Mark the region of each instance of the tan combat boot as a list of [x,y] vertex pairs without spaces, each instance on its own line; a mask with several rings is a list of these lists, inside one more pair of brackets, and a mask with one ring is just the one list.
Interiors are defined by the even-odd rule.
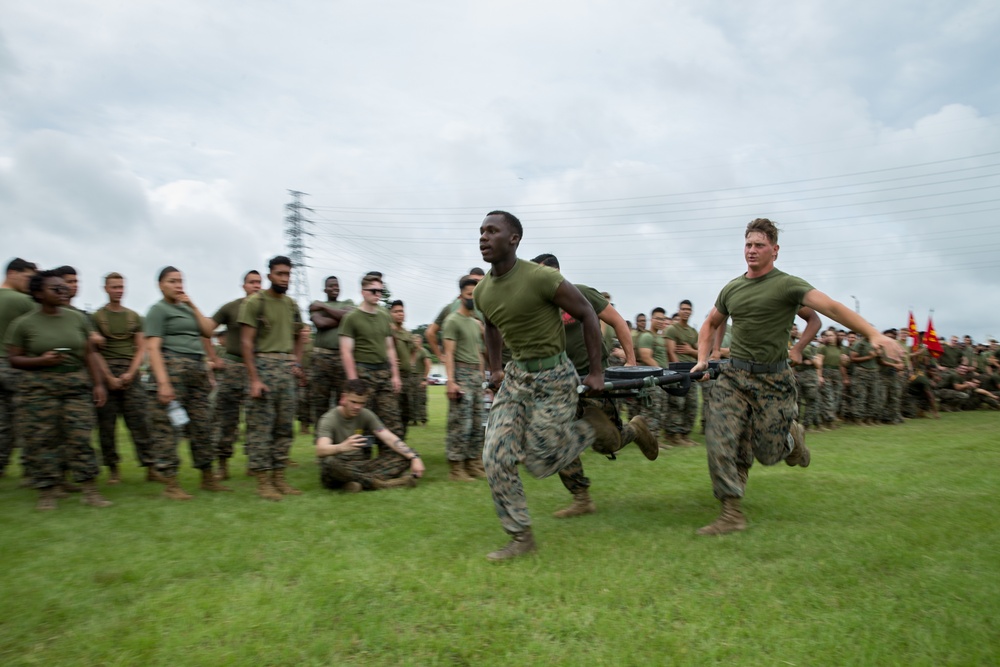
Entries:
[[595,439],[592,447],[596,452],[608,455],[617,452],[621,447],[621,435],[604,411],[598,407],[590,406],[583,410],[582,419],[592,426],[595,432]]
[[348,482],[344,485],[342,490],[346,493],[359,493],[363,491],[363,487],[361,483],[354,481],[350,481],[352,482]]
[[109,478],[107,482],[108,485],[116,485],[120,483],[121,479],[119,469],[117,465],[109,465]]
[[450,469],[448,481],[467,482],[474,481],[474,478],[469,475],[466,470],[465,461],[454,461],[450,460],[448,461]]
[[219,457],[218,462],[218,466],[217,479],[221,481],[230,479],[230,474],[228,468],[228,459],[224,457]]
[[272,470],[272,484],[277,491],[283,495],[302,495],[302,491],[289,485],[285,477],[285,471],[282,469]]
[[573,494],[573,501],[569,506],[561,510],[554,512],[553,516],[557,518],[569,518],[597,512],[596,511],[596,506],[591,498],[587,489],[582,490]]
[[494,562],[512,559],[521,556],[536,552],[537,548],[530,528],[525,531],[512,534],[512,539],[507,545],[500,549],[487,554],[486,558]]
[[465,460],[465,470],[469,476],[475,479],[485,479],[486,475],[483,462],[481,458],[474,458]]
[[652,434],[644,417],[638,415],[633,417],[623,429],[620,438],[623,445],[628,443],[634,441],[645,457],[649,460],[656,460],[659,454],[660,446],[655,436]]
[[81,504],[93,507],[103,508],[111,506],[114,504],[102,496],[97,489],[97,485],[95,480],[90,480],[82,483],[82,491]]
[[271,471],[265,470],[252,472],[253,476],[257,479],[257,485],[256,494],[263,499],[273,501],[281,501],[283,496],[274,486],[271,475]]
[[189,500],[193,498],[190,494],[186,493],[179,485],[176,475],[172,476],[167,476],[159,473],[166,487],[162,495],[165,498],[173,500]]
[[395,488],[415,488],[417,484],[417,479],[410,474],[406,474],[404,477],[389,479],[388,480],[374,479],[371,486],[375,489],[380,490]]
[[219,483],[215,475],[212,470],[211,466],[201,469],[201,480],[200,489],[212,492],[219,492],[232,491],[232,489]]
[[811,453],[805,445],[805,434],[802,425],[797,422],[793,422],[790,431],[793,442],[793,449],[786,458],[785,461],[788,466],[795,466],[808,467],[811,460]]
[[56,489],[55,487],[47,487],[39,490],[39,494],[35,509],[39,511],[49,511],[56,510],[58,506],[57,504]]
[[722,510],[720,516],[712,523],[697,530],[697,534],[713,536],[725,534],[733,532],[741,531],[746,529],[746,519],[741,510],[740,505],[740,499],[736,498],[728,498],[722,501]]

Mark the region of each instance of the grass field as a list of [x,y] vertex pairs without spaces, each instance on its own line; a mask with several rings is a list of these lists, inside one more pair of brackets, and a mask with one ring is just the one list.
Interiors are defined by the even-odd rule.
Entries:
[[851,427],[808,437],[814,458],[810,469],[754,466],[744,506],[751,523],[747,532],[711,539],[693,533],[717,515],[702,448],[669,451],[650,463],[632,446],[614,462],[589,452],[584,459],[599,513],[566,521],[551,518],[570,498],[557,479],[525,480],[540,550],[538,555],[498,565],[485,561],[484,554],[505,543],[485,483],[447,483],[443,452],[444,394],[436,386],[431,395],[431,424],[411,430],[409,442],[423,454],[429,473],[418,489],[344,495],[321,489],[308,435],[296,439],[291,479],[306,495],[271,504],[254,497],[250,478],[234,478],[235,494],[198,492],[195,473],[187,466],[181,480],[196,499],[181,503],[160,499],[161,486],[145,483],[129,458],[124,484],[104,488],[116,506],[103,510],[82,507],[74,497],[49,514],[33,512],[34,492],[17,488],[17,479],[0,480],[0,665],[743,665],[1000,665],[1000,527],[997,494],[1000,484],[1000,412],[948,414],[895,427]]

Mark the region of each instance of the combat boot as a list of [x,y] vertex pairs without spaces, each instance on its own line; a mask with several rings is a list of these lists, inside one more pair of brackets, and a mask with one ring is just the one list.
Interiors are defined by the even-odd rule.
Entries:
[[179,484],[176,475],[172,476],[168,476],[160,474],[162,480],[166,487],[162,495],[165,498],[173,500],[191,500],[193,497],[182,489]]
[[596,511],[596,506],[591,498],[587,489],[584,489],[573,494],[573,502],[567,507],[561,510],[554,512],[553,516],[557,518],[569,518],[597,512]]
[[507,545],[500,549],[487,554],[486,558],[493,562],[508,560],[535,552],[537,548],[530,528],[522,532],[511,534],[512,539]]
[[381,490],[395,488],[400,488],[404,487],[409,488],[415,488],[417,484],[417,479],[411,475],[408,474],[403,477],[385,480],[377,479],[372,480],[372,486],[374,489]]
[[795,466],[808,467],[811,460],[811,454],[805,444],[805,435],[803,426],[797,422],[793,422],[790,431],[793,443],[793,449],[786,458],[785,461],[788,466]]
[[622,430],[620,438],[622,444],[624,445],[634,441],[645,457],[649,460],[655,460],[658,456],[660,448],[655,436],[652,434],[644,417],[638,415],[631,418],[628,424]]
[[224,457],[219,457],[218,462],[218,466],[217,479],[221,481],[230,479],[230,474],[228,468],[228,459]]
[[666,433],[664,445],[659,446],[661,449],[668,450],[677,447],[682,447],[684,446],[680,441],[678,434]]
[[347,482],[344,486],[342,490],[346,493],[358,493],[363,491],[363,487],[362,484],[356,481]]
[[48,487],[39,490],[39,494],[35,509],[39,511],[51,511],[57,509],[57,500],[55,487]]
[[274,486],[271,475],[271,471],[265,470],[252,472],[253,476],[257,479],[257,485],[256,494],[263,499],[273,501],[281,501],[283,496]]
[[741,510],[739,498],[727,498],[722,501],[722,510],[720,516],[712,523],[697,530],[697,534],[712,536],[725,534],[733,532],[742,531],[746,529],[746,519]]
[[78,493],[82,492],[82,487],[71,482],[70,482],[68,478],[69,474],[67,471],[64,475],[63,479],[60,483],[62,490],[68,493]]
[[81,504],[93,507],[102,508],[111,506],[113,503],[102,496],[97,489],[97,485],[95,480],[90,480],[82,484],[82,493]]
[[201,469],[201,480],[200,489],[212,492],[219,492],[232,491],[232,489],[219,483],[215,475],[212,470],[211,466]]
[[697,442],[690,438],[689,434],[677,434],[677,440],[680,447],[694,447],[699,446]]
[[465,461],[454,461],[450,460],[448,461],[450,469],[448,481],[467,482],[474,481],[474,478],[469,475],[466,470]]
[[465,470],[469,476],[475,479],[485,479],[486,475],[483,462],[481,458],[475,458],[465,460]]
[[289,485],[285,477],[285,471],[282,469],[277,469],[272,471],[272,483],[275,489],[282,495],[302,495],[302,491]]
[[110,475],[107,484],[110,485],[116,485],[120,483],[121,479],[119,469],[117,465],[113,464],[113,465],[108,466]]
[[599,453],[606,454],[613,454],[621,448],[621,438],[620,433],[604,411],[598,407],[590,406],[584,409],[582,419],[592,426],[595,432],[595,439],[592,448]]

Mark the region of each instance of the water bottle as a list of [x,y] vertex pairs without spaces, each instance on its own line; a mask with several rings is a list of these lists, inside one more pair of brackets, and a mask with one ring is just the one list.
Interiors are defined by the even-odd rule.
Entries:
[[172,425],[176,428],[180,428],[188,424],[190,420],[184,408],[177,400],[172,400],[167,407],[167,413]]

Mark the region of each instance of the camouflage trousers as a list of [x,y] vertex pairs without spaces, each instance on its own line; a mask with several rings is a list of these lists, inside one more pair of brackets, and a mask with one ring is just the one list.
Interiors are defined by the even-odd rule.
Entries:
[[[186,427],[193,466],[199,470],[211,467],[215,454],[211,433],[211,418],[208,397],[211,389],[207,372],[202,359],[164,352],[164,364],[177,400],[184,408],[190,420]],[[152,456],[156,470],[167,477],[176,476],[180,463],[178,451],[179,436],[169,419],[166,406],[158,400],[156,394],[156,382],[154,377],[149,386],[151,394],[148,401]]]
[[668,405],[663,426],[667,434],[687,435],[691,433],[697,416],[699,390],[696,382],[692,384],[686,396],[674,396],[666,393],[666,404]]
[[411,419],[410,406],[411,401],[410,390],[410,375],[400,373],[401,390],[397,396],[400,426],[401,430],[398,434],[401,438],[405,439]]
[[314,417],[317,421],[329,410],[337,405],[341,389],[346,378],[339,350],[319,348],[313,350],[309,375],[309,393]]
[[248,388],[248,372],[243,362],[225,358],[223,369],[215,372],[217,384],[213,420],[213,441],[215,445],[215,455],[220,458],[229,459],[234,455],[234,445],[239,436],[241,409],[245,405]]
[[903,377],[901,371],[888,367],[883,367],[879,370],[880,378],[880,403],[883,407],[881,413],[877,417],[886,422],[896,422],[902,419],[901,408],[903,385]]
[[95,419],[91,381],[86,372],[81,370],[68,373],[37,371],[24,372],[20,377],[16,401],[18,419],[24,427],[19,430],[23,441],[25,469],[30,472],[33,487],[41,489],[53,486],[61,481],[64,468],[69,468],[75,482],[86,482],[95,479],[99,471],[96,455],[91,445],[91,435]]
[[822,410],[823,406],[821,398],[819,381],[814,368],[806,370],[795,372],[795,377],[797,392],[797,399],[799,419],[804,426],[819,426],[822,422]]
[[356,366],[358,377],[369,385],[369,397],[366,407],[374,412],[389,431],[401,437],[404,432],[400,414],[398,395],[393,391],[391,378],[392,374],[388,367],[384,368],[370,369],[359,364]]
[[715,383],[715,379],[711,379],[699,383],[702,395],[701,406],[701,423],[702,433],[704,433],[706,428],[706,423],[710,413],[710,395]]
[[749,471],[755,459],[764,465],[773,465],[785,459],[793,448],[790,429],[798,413],[795,382],[792,372],[789,368],[776,373],[754,374],[725,365],[721,370],[711,393],[712,419],[707,423],[706,438],[709,471],[715,497],[721,500],[743,497]]
[[[136,453],[136,459],[140,466],[146,467],[152,464],[152,452],[150,432],[148,420],[147,391],[136,377],[127,388],[107,391],[107,400],[104,406],[97,408],[97,419],[99,431],[102,464],[106,466],[117,466],[120,460],[116,445],[116,428],[118,416],[122,416],[131,435]],[[125,359],[107,359],[106,363],[112,375],[117,377],[128,371],[133,360]]]
[[668,396],[661,387],[652,387],[644,390],[642,396],[635,398],[629,398],[623,399],[630,417],[641,416],[645,419],[651,433],[655,435],[659,434],[660,429],[665,427],[664,414],[669,409]]
[[0,361],[0,475],[2,475],[9,461],[12,451],[20,445],[18,436],[17,421],[15,416],[18,381],[23,372],[18,369],[13,369],[5,356]]
[[565,468],[594,442],[595,435],[592,426],[581,420],[574,420],[578,402],[576,390],[578,377],[571,363],[565,356],[555,368],[534,373],[522,370],[513,362],[507,364],[504,380],[493,402],[486,431],[483,460],[496,512],[504,529],[511,534],[523,532],[530,527],[531,522],[517,464],[523,464],[532,475],[541,478],[547,477]]
[[[619,448],[612,451],[605,451],[599,452],[613,459],[613,454],[635,439],[635,432],[633,427],[627,423],[623,426],[616,400],[605,398],[599,399],[580,397],[576,414],[578,420],[586,407],[598,407],[604,411],[612,422],[619,430],[621,435]],[[585,476],[582,462],[579,456],[558,472],[561,482],[572,495],[586,490],[590,487],[590,480]]]
[[349,453],[321,458],[320,473],[321,484],[327,489],[339,489],[349,482],[359,482],[366,491],[374,488],[374,481],[384,481],[401,477],[410,472],[411,462],[394,451],[384,450],[375,460],[362,456],[357,456],[358,452]]
[[421,374],[413,374],[410,376],[411,388],[411,409],[410,416],[412,422],[427,422],[427,390],[426,385],[421,386],[425,379]]
[[259,378],[269,389],[259,398],[248,398],[246,412],[247,429],[246,444],[249,470],[256,472],[271,470],[282,470],[286,468],[294,433],[295,407],[295,387],[297,380],[292,373],[292,358],[276,358],[257,355],[256,368]]
[[970,396],[969,392],[959,391],[951,389],[937,389],[933,392],[939,404],[943,407],[961,409]]
[[843,395],[843,386],[841,373],[839,369],[832,369],[824,368],[822,371],[824,379],[824,383],[821,391],[823,403],[823,420],[826,422],[831,422],[835,420],[840,413],[841,403]]
[[857,420],[879,419],[882,411],[878,395],[879,379],[877,369],[869,369],[857,367],[854,372],[851,390],[851,416]]
[[455,380],[464,394],[456,400],[449,400],[446,443],[445,449],[446,457],[449,461],[462,461],[482,458],[484,431],[482,423],[483,399],[483,374],[477,367],[455,363]]
[[296,403],[296,417],[302,426],[310,426],[316,422],[313,405],[311,399],[311,389],[308,383],[304,385],[296,381],[295,387]]

